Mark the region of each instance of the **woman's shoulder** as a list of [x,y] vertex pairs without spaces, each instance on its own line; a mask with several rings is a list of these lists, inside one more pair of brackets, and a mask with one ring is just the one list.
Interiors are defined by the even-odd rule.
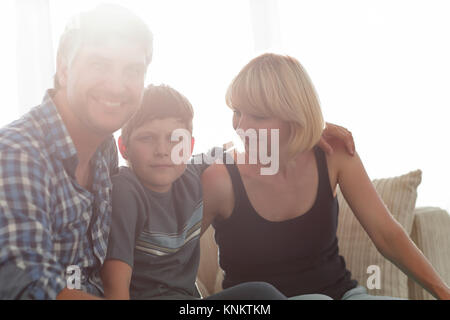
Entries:
[[[224,159],[216,161],[205,170],[202,175],[202,184],[204,192],[208,193],[218,199],[223,200],[229,200],[229,198],[233,196],[233,183],[226,165],[235,165]],[[231,156],[230,160],[234,158],[229,153],[226,157]]]
[[222,191],[228,187],[228,184],[231,185],[231,180],[227,170],[225,164],[219,162],[215,162],[206,169],[204,171],[201,178],[203,186],[205,187],[205,185],[213,190]]
[[234,206],[234,194],[232,181],[225,165],[219,162],[216,162],[207,168],[203,173],[202,177],[203,199],[206,210],[205,215],[211,214],[215,215],[214,220],[220,216],[222,220],[230,216]]
[[328,141],[331,146],[333,150],[334,151],[330,154],[324,152],[326,157],[328,166],[330,166],[335,169],[337,169],[341,166],[346,164],[350,162],[355,158],[356,154],[356,152],[355,151],[355,155],[351,155],[342,141],[338,139],[330,139],[330,141]]
[[324,151],[318,147],[316,147],[316,156],[322,157],[325,161],[325,165],[324,169],[326,169],[328,174],[329,181],[334,197],[336,194],[336,188],[339,182],[339,177],[342,171],[345,166],[351,165],[353,155],[349,154],[344,143],[337,139],[331,139],[327,141],[329,143],[333,150],[331,154]]
[[351,155],[342,141],[336,139],[329,142],[334,151],[330,154],[326,153],[325,154],[331,186],[335,186],[339,183],[342,173],[351,171],[355,168],[360,166],[361,160],[355,149],[354,155]]

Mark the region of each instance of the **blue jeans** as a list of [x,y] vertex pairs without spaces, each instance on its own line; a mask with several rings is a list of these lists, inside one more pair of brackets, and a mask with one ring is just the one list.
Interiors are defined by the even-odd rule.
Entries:
[[[287,297],[272,285],[264,282],[245,282],[223,290],[217,293],[204,298],[204,300],[287,300]],[[199,300],[201,298],[172,290],[161,295],[148,298],[154,300]]]
[[[371,295],[367,293],[367,289],[363,286],[360,285],[348,291],[344,294],[341,300],[405,300],[405,299],[387,296],[377,296]],[[291,297],[290,296],[289,300],[334,300],[330,297],[322,294],[305,294],[307,295],[302,295]]]
[[245,282],[232,287],[225,289],[222,291],[205,298],[205,300],[285,300],[288,298],[285,296],[272,285],[264,282]]

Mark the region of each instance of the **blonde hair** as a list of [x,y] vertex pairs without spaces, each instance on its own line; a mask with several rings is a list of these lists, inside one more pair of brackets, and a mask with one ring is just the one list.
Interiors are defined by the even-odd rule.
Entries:
[[295,58],[271,53],[266,53],[255,58],[246,65],[233,80],[229,86],[226,95],[226,103],[230,108],[265,117],[273,117],[289,123],[291,131],[291,135],[288,144],[289,155],[293,156],[299,152],[310,150],[319,142],[324,126],[324,122],[319,100],[313,85],[308,75],[302,66]]

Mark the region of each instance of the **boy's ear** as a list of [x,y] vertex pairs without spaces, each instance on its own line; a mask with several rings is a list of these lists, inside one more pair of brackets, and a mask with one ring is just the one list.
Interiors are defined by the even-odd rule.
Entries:
[[195,138],[193,137],[191,137],[191,155],[193,152],[195,142]]
[[127,158],[127,154],[126,147],[123,143],[122,137],[120,136],[119,135],[118,142],[118,147],[120,152],[122,156],[125,160],[129,160]]

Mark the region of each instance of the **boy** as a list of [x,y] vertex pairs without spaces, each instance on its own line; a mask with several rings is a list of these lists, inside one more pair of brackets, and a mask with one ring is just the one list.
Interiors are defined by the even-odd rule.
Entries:
[[[193,109],[188,100],[175,90],[167,86],[149,86],[145,91],[141,109],[124,125],[119,142],[119,148],[130,167],[121,167],[118,175],[112,178],[113,183],[112,220],[107,257],[101,273],[106,299],[195,299],[200,297],[195,285],[200,256],[199,240],[203,213],[201,181],[200,176],[206,165],[176,164],[171,157],[172,150],[179,142],[170,140],[174,130],[182,128],[192,134]],[[285,299],[285,297],[269,284],[252,282],[230,288],[210,297],[214,299]]]

